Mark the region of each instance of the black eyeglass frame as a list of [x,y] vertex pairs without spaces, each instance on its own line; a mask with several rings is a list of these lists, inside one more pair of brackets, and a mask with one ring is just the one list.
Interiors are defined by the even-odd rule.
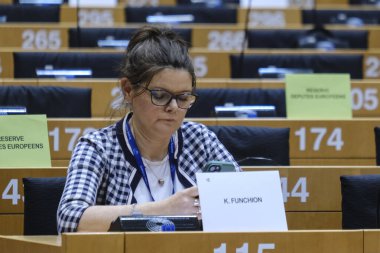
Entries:
[[[178,108],[183,109],[190,109],[195,102],[197,101],[198,96],[199,95],[192,92],[185,92],[178,94],[174,94],[164,89],[160,88],[152,89],[147,88],[149,87],[142,87],[144,91],[149,91],[151,99],[152,104],[158,106],[165,106],[169,105],[172,100],[175,99],[177,104]],[[163,104],[158,104],[153,101],[154,100],[153,95],[154,97],[153,93],[156,91],[165,92],[170,95],[170,98],[167,103]],[[194,101],[187,107],[181,107],[180,102],[178,102],[178,99],[184,95],[189,95],[194,97]]]

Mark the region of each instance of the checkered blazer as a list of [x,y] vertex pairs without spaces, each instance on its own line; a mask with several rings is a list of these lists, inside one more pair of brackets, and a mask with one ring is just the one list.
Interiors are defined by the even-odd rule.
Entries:
[[[127,146],[124,130],[124,125],[132,115],[131,114],[112,125],[90,133],[80,138],[73,152],[68,169],[66,184],[57,212],[58,232],[72,232],[76,231],[81,216],[88,207],[94,205],[123,205],[136,203],[133,193],[142,177],[138,169],[135,158]],[[214,133],[204,125],[192,122],[184,122],[177,132],[175,161],[177,166],[176,172],[179,180],[186,189],[196,184],[195,173],[203,167],[209,160],[232,161],[237,169],[240,169],[232,156],[220,142]]]

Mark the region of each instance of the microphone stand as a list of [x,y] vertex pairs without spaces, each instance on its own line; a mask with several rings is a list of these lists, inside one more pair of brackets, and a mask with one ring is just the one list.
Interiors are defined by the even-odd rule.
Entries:
[[249,0],[249,4],[248,9],[246,15],[244,27],[244,35],[242,44],[241,49],[239,60],[239,75],[237,76],[242,77],[243,75],[243,70],[244,64],[245,50],[247,46],[248,48],[248,39],[249,25],[249,21],[250,13],[252,9],[252,1],[254,0]]

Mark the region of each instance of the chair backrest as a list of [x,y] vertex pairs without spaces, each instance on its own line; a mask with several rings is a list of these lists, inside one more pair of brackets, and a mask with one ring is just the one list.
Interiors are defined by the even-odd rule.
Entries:
[[[248,30],[248,48],[298,48],[298,40],[308,34],[309,30],[283,29],[257,29],[253,30]],[[349,48],[353,49],[356,48],[364,49],[368,48],[368,31],[362,30],[331,30],[330,32],[334,38],[347,42],[349,44]]]
[[[194,20],[185,22],[186,23],[228,23],[237,24],[237,13],[235,9],[231,8],[221,7],[213,8],[202,6],[195,6],[191,5],[189,6],[177,5],[175,6],[165,6],[143,7],[126,7],[125,9],[126,23],[147,23],[147,16],[162,15],[192,15],[193,19]],[[179,19],[176,23],[180,23]]]
[[276,117],[286,117],[285,94],[284,89],[198,89],[196,92],[199,96],[196,102],[189,110],[186,117],[215,117],[215,106],[223,106],[227,103],[228,104],[239,105],[274,105],[276,109]]
[[289,128],[252,127],[242,126],[209,126],[209,129],[216,133],[217,137],[221,142],[234,157],[237,162],[241,165],[283,165],[285,166],[290,164],[289,151]]
[[375,136],[375,140],[376,156],[376,165],[380,166],[380,127],[375,127],[374,130]]
[[380,175],[351,175],[349,176],[345,175],[340,177],[341,183],[342,205],[342,229],[360,229],[379,228],[380,224],[379,215],[380,193],[379,195],[380,187]]
[[85,88],[60,87],[48,86],[0,86],[0,106],[24,106],[27,110],[27,114],[45,114],[49,117],[91,117],[91,88]]
[[375,8],[361,9],[343,9],[339,8],[337,9],[322,9],[316,10],[306,9],[302,10],[302,23],[305,24],[315,23],[324,24],[340,24],[356,26],[360,26],[366,24],[380,24],[380,10]]
[[[69,28],[69,47],[99,47],[101,46],[97,43],[101,40],[106,40],[107,38],[111,38],[114,40],[125,40],[129,41],[134,33],[136,32],[137,28],[107,28],[104,27],[100,28]],[[187,42],[191,45],[191,29],[187,28],[177,28],[172,30],[176,32]]]
[[42,22],[46,23],[59,22],[60,20],[60,5],[31,5],[9,4],[0,4],[0,16],[5,17],[5,22]]
[[121,52],[100,53],[98,52],[13,52],[14,62],[14,78],[43,78],[37,76],[36,70],[44,70],[48,65],[48,69],[59,70],[91,70],[92,74],[91,77],[96,78],[119,78],[119,70],[116,68],[122,63],[123,55]]
[[266,68],[271,67],[294,69],[311,70],[315,73],[349,73],[352,79],[363,79],[363,73],[362,69],[363,55],[348,53],[344,55],[306,54],[271,54],[255,55],[251,54],[242,56],[238,54],[230,54],[230,60],[231,78],[260,78],[259,68]]
[[58,234],[57,229],[57,210],[64,187],[66,178],[64,177],[60,177],[56,178],[23,178],[25,200],[24,201],[24,235],[54,235]]

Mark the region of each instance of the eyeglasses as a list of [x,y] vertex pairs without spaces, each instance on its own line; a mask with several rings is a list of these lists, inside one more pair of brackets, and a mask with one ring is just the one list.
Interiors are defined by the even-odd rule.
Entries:
[[178,107],[182,109],[189,109],[195,102],[197,98],[197,95],[190,92],[186,92],[178,94],[173,94],[165,90],[161,89],[151,89],[144,87],[145,90],[150,92],[151,97],[151,101],[154,105],[159,106],[165,106],[169,105],[173,98],[174,100],[175,98]]

